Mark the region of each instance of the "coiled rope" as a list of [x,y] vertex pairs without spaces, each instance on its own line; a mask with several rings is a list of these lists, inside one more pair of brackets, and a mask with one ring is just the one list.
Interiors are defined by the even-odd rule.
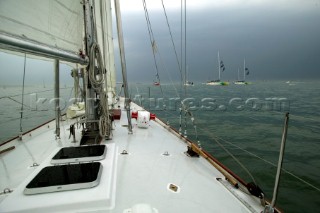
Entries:
[[[103,62],[102,57],[101,51],[99,46],[97,43],[93,43],[90,50],[90,56],[89,75],[89,79],[92,86],[99,94],[100,92],[100,105],[102,109],[102,112],[99,119],[99,133],[101,137],[105,137],[110,135],[111,123],[108,105],[108,100],[107,95],[102,86],[103,82],[105,82],[104,79],[104,73],[103,73],[105,70]],[[97,62],[98,68],[95,67],[95,62]],[[107,85],[105,85],[106,87],[107,89]]]
[[[101,86],[104,81],[104,77],[103,73],[104,69],[103,63],[101,55],[101,51],[99,46],[97,43],[93,43],[93,44],[90,50],[90,55],[89,74],[89,79],[94,89],[98,90],[99,91],[101,90]],[[96,69],[95,65],[95,61],[97,60],[97,62],[99,69]]]

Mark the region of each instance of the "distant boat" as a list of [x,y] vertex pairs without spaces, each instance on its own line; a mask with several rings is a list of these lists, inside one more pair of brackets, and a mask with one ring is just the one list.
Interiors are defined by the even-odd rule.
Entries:
[[219,50],[218,52],[218,70],[219,76],[218,80],[212,80],[207,82],[206,85],[221,86],[229,85],[229,82],[224,82],[220,80],[221,76],[221,68],[223,73],[224,69],[225,71],[225,67],[223,62],[224,61],[220,60]]
[[294,83],[296,82],[288,81],[285,83],[289,85],[289,86],[293,86],[297,84]]
[[188,81],[188,65],[187,68],[187,73],[186,74],[184,86],[194,86],[194,83],[190,81]]
[[153,85],[156,86],[160,86],[160,80],[159,75],[160,74],[156,73],[155,78],[153,81]]
[[246,82],[245,78],[247,74],[248,76],[249,74],[249,69],[246,67],[245,62],[245,58],[244,60],[244,64],[243,68],[244,66],[243,73],[244,79],[242,80],[240,80],[239,72],[239,68],[238,71],[238,80],[234,82],[234,84],[239,85],[247,85],[250,83]]
[[187,86],[194,86],[194,83],[189,81],[186,81],[184,85]]

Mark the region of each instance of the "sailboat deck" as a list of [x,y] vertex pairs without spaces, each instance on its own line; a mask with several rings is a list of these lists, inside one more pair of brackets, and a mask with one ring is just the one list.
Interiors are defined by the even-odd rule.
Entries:
[[[240,190],[234,188],[225,181],[223,175],[202,157],[196,158],[189,157],[184,153],[187,149],[187,144],[177,136],[170,132],[159,120],[150,122],[149,128],[145,129],[138,128],[133,118],[133,134],[128,134],[126,115],[124,110],[120,120],[114,120],[112,139],[103,141],[108,149],[106,158],[100,161],[103,166],[100,184],[92,188],[32,195],[23,194],[24,188],[42,168],[49,165],[52,158],[63,146],[79,146],[81,128],[76,130],[76,143],[72,143],[72,136],[69,140],[69,127],[75,120],[62,121],[61,131],[62,129],[61,139],[56,140],[54,134],[54,121],[38,129],[39,133],[33,132],[24,136],[23,142],[16,140],[1,146],[1,149],[14,145],[15,149],[2,154],[0,168],[1,178],[0,189],[9,188],[14,192],[0,195],[0,212],[88,212],[92,211],[99,212],[164,212],[168,213],[185,212],[252,212],[250,211],[261,212],[263,208],[257,199],[250,196]],[[247,201],[247,207],[237,197]],[[36,162],[39,166],[31,167]],[[222,177],[222,182],[216,179]],[[226,189],[225,184],[230,186]]]

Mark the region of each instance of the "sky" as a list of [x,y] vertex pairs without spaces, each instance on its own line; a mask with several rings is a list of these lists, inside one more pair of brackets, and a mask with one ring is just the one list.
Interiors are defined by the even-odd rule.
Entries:
[[[188,66],[188,80],[196,82],[204,82],[218,78],[218,61],[217,56],[218,50],[226,68],[220,79],[230,81],[237,80],[237,69],[243,70],[243,61],[246,60],[246,66],[251,71],[246,80],[287,80],[320,79],[320,0],[198,0],[187,0],[186,9],[186,62],[182,62]],[[155,78],[157,72],[155,67],[142,0],[120,0],[121,7],[127,70],[129,82],[152,82]],[[180,74],[168,28],[162,6],[161,0],[146,0],[147,7],[154,37],[157,47],[157,56],[158,72],[162,82],[180,81]],[[0,85],[9,84],[21,84],[23,69],[23,57],[13,56],[0,52]],[[177,53],[181,64],[181,10],[180,6],[181,0],[163,0]],[[51,82],[53,78],[53,73],[48,74],[47,70],[52,70],[52,63],[27,59],[27,74],[33,74],[27,78],[27,83]],[[117,82],[121,81],[121,71],[116,32],[114,27],[114,36],[117,76]],[[70,76],[70,67],[62,64],[61,71],[62,84],[73,82]]]
[[[264,80],[277,79],[281,80],[302,79],[311,79],[320,78],[320,0],[221,0],[217,1],[209,0],[187,0],[186,35],[186,49],[188,72],[188,80],[203,82],[218,78],[218,61],[217,56],[218,50],[227,70],[222,73],[222,80],[236,80],[238,67],[242,72],[244,57],[251,74],[246,79],[257,80]],[[152,81],[155,77],[156,70],[154,64],[147,26],[141,0],[121,0],[121,6],[124,11],[122,16],[128,77],[134,81]],[[160,1],[146,1],[152,29],[157,46],[161,56],[159,72],[161,81],[176,80],[180,76],[162,6]],[[181,54],[181,17],[180,0],[164,0],[168,19],[180,60]]]

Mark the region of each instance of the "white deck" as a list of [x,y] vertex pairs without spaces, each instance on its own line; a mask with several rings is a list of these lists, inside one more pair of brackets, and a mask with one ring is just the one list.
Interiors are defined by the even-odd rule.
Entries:
[[[114,122],[113,139],[102,142],[107,145],[108,150],[106,158],[102,160],[103,170],[100,184],[94,188],[34,195],[24,195],[23,190],[32,178],[44,167],[50,165],[50,160],[62,146],[76,146],[79,142],[81,129],[77,129],[76,138],[78,143],[72,143],[69,134],[68,128],[75,120],[62,122],[62,132],[60,141],[55,139],[54,130],[55,122],[44,126],[32,133],[25,136],[22,142],[17,140],[0,147],[0,151],[11,146],[17,146],[14,150],[0,155],[0,191],[6,188],[13,189],[12,193],[0,195],[0,212],[118,212],[161,212],[165,213],[190,212],[252,212],[236,197],[241,197],[246,200],[255,212],[261,212],[264,208],[259,204],[259,200],[250,196],[231,186],[228,190],[222,183],[216,180],[217,177],[224,178],[222,174],[212,166],[203,158],[191,158],[184,154],[187,149],[187,144],[158,123],[152,120],[148,129],[139,129],[133,119],[133,134],[128,134],[127,128],[123,126],[127,124],[125,112],[123,110],[121,119]],[[177,193],[169,189],[170,184],[178,186]],[[30,167],[34,163],[41,164],[36,167]],[[120,154],[124,150],[128,151],[127,155]],[[170,155],[163,155],[166,151]],[[230,190],[238,195],[231,194]]]

